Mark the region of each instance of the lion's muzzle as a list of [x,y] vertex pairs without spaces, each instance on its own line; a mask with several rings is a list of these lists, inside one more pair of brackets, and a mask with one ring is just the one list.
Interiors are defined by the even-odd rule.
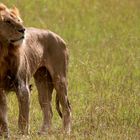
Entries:
[[23,29],[18,29],[18,33],[19,32],[24,34],[25,30],[25,28],[21,28]]

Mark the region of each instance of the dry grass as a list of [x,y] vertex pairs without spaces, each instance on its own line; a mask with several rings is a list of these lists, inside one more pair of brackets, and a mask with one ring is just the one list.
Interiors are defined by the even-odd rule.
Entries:
[[[66,0],[68,1],[62,0],[58,1],[54,0],[49,1],[45,0],[40,1],[38,0],[31,1],[27,0],[17,1],[19,0],[3,0],[1,1],[9,5],[16,5],[20,10],[26,25],[27,26],[34,26],[40,28],[48,28],[62,36],[69,44],[70,55],[69,76],[69,97],[72,105],[73,117],[72,134],[68,139],[76,139],[123,140],[140,140],[140,46],[140,0],[107,0],[103,1],[99,0]],[[61,122],[54,108],[53,127],[53,131],[52,135],[39,137],[36,133],[40,125],[42,117],[39,105],[37,101],[37,94],[35,88],[32,93],[31,110],[31,134],[28,138],[22,137],[22,139],[44,140],[49,139],[66,139],[60,132]],[[14,94],[8,95],[9,103],[9,122],[12,139],[14,139],[17,134],[17,118],[18,114],[17,101]]]

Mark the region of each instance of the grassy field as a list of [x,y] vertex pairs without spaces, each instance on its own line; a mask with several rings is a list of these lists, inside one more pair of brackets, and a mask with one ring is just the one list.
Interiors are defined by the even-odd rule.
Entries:
[[66,0],[33,0],[35,1],[27,0],[0,0],[9,6],[15,5],[20,9],[22,17],[26,26],[32,26],[40,28],[46,28],[55,32],[64,38],[68,44],[68,47],[70,51],[69,76],[69,96],[72,108],[72,132],[70,138],[64,138],[60,131],[61,125],[61,121],[55,109],[54,100],[53,103],[53,109],[54,113],[53,122],[53,134],[48,136],[43,136],[41,137],[37,135],[37,130],[39,129],[42,118],[40,107],[38,103],[36,90],[34,87],[31,97],[31,133],[29,137],[22,137],[17,135],[17,123],[18,109],[17,100],[14,94],[8,94],[9,120],[9,124],[12,139],[17,139],[15,138],[38,140],[54,139],[91,140],[140,140],[140,1],[138,0]]

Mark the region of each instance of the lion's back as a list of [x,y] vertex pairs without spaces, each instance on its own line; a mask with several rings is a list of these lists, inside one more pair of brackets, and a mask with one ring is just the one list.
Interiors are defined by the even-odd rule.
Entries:
[[26,29],[26,40],[27,46],[30,46],[32,48],[38,48],[41,52],[42,50],[45,54],[47,53],[51,53],[56,54],[60,52],[60,53],[66,51],[64,52],[68,51],[67,47],[65,46],[67,46],[65,42],[60,36],[53,32],[49,30],[39,29],[30,27]]

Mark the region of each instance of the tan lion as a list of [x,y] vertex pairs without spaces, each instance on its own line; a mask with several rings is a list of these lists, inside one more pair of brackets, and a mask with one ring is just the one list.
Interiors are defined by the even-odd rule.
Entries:
[[[9,137],[7,117],[6,92],[11,91],[15,91],[18,99],[19,105],[19,115],[18,124],[20,131],[24,134],[29,134],[29,115],[30,93],[30,89],[29,82],[32,76],[34,77],[37,88],[38,89],[39,101],[43,114],[43,123],[40,130],[40,134],[47,132],[51,128],[52,111],[51,102],[53,89],[55,89],[57,94],[56,99],[56,103],[58,112],[60,116],[62,116],[63,124],[63,128],[67,134],[71,129],[71,111],[67,95],[67,75],[68,55],[68,51],[65,43],[62,38],[57,35],[49,30],[45,30],[33,28],[25,28],[19,15],[19,12],[17,8],[9,9],[3,4],[0,4],[0,135],[4,135],[5,137]],[[59,101],[62,108],[62,114],[61,113],[59,105]]]

